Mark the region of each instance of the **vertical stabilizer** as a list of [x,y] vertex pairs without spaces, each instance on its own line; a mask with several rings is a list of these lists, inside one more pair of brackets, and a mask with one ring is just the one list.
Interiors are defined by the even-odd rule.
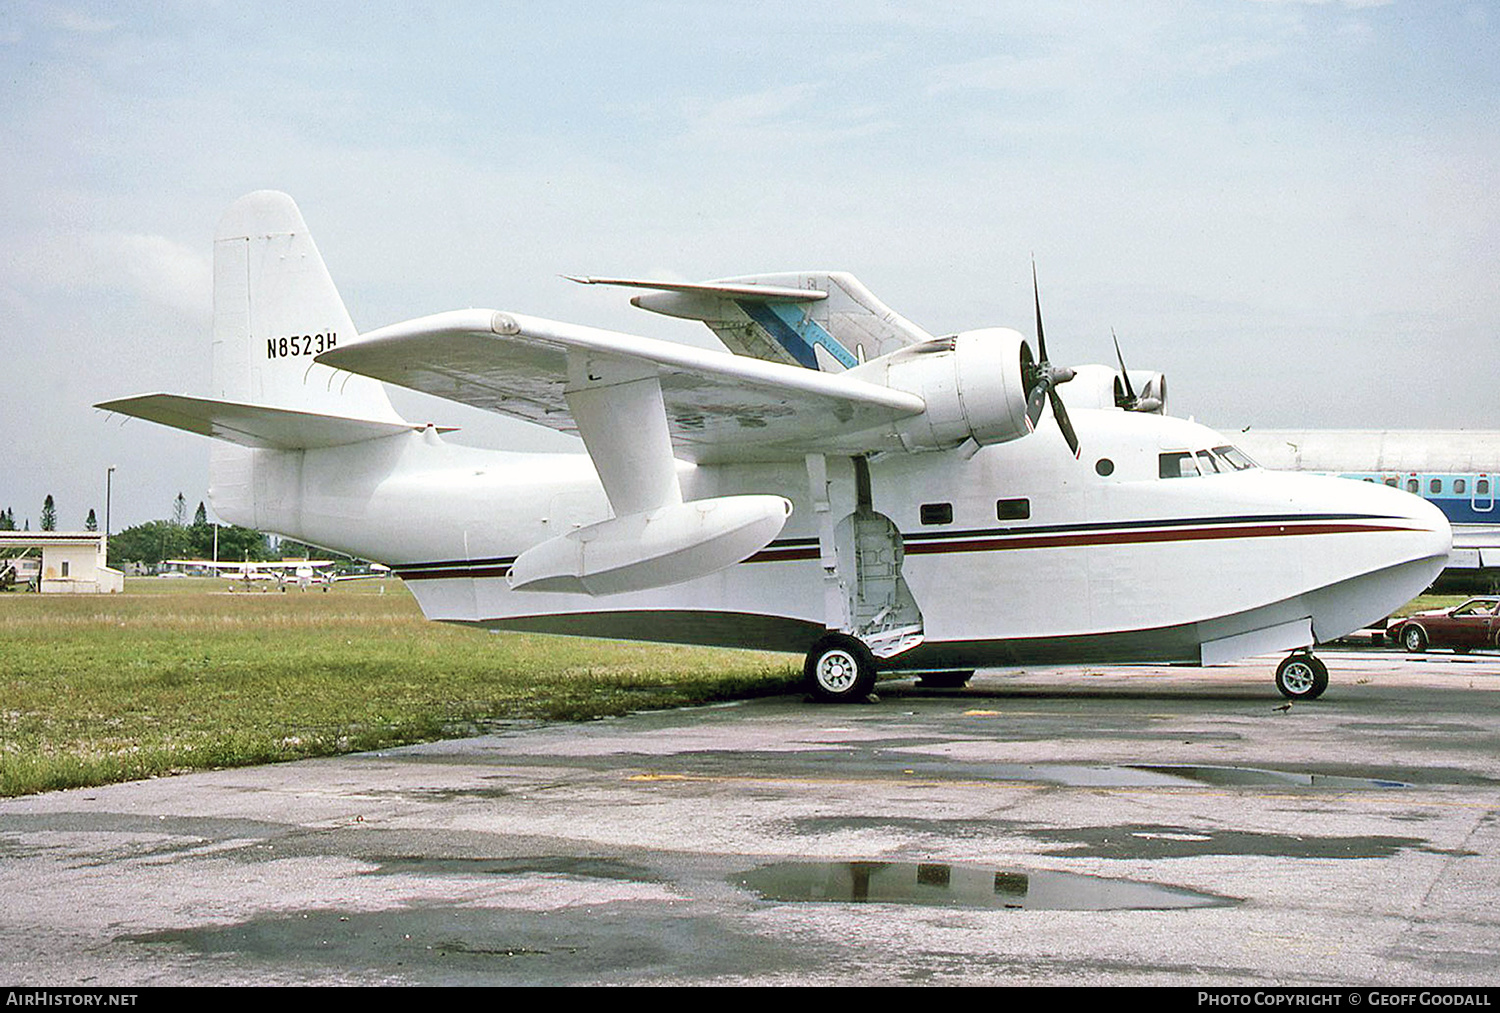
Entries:
[[[219,223],[214,243],[213,392],[217,399],[376,422],[401,422],[380,382],[314,363],[316,354],[359,341],[359,337],[295,202],[285,194],[270,190],[251,193],[232,204]],[[217,515],[230,522],[287,534],[297,533],[301,501],[302,451],[254,450],[216,440],[210,456],[210,497]]]
[[214,240],[213,384],[216,398],[377,421],[400,421],[379,381],[340,372],[312,362],[316,354],[360,340],[297,206],[288,195],[274,191],[256,191],[236,201],[221,219]]

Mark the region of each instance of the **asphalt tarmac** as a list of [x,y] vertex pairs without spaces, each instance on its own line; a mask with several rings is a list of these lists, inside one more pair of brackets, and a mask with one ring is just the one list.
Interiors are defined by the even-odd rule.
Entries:
[[322,760],[200,774],[0,801],[0,980],[10,985],[885,983],[1375,986],[1494,985],[1500,982],[1500,655],[1325,653],[1333,684],[1323,700],[1286,707],[1269,680],[1274,658],[1209,669],[1140,668],[981,672],[965,691],[920,690],[911,680],[881,682],[878,703],[829,708],[786,697],[574,725],[503,726],[484,737]]

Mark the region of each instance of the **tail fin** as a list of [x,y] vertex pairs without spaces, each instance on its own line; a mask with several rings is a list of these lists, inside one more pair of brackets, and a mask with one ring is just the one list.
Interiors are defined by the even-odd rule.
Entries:
[[260,190],[239,199],[226,211],[216,231],[214,249],[213,384],[215,398],[298,411],[397,423],[401,422],[379,381],[339,372],[313,362],[314,355],[360,340],[296,204],[284,193]]
[[[375,423],[401,423],[380,382],[315,364],[312,357],[329,348],[358,341],[359,337],[297,206],[289,196],[276,191],[258,191],[240,198],[225,212],[216,231],[214,248],[213,391],[220,401],[248,403],[267,409],[357,419]],[[300,457],[215,440],[210,457],[210,497],[217,515],[233,523],[295,535],[302,501]],[[313,426],[321,433],[330,420],[318,419]]]
[[295,203],[286,194],[260,190],[236,201],[223,216],[214,239],[213,398],[156,393],[99,403],[98,407],[216,438],[210,456],[210,498],[219,517],[230,522],[296,536],[303,497],[301,471],[304,451],[368,442],[414,428],[395,412],[380,382],[314,363],[316,354],[360,340]]

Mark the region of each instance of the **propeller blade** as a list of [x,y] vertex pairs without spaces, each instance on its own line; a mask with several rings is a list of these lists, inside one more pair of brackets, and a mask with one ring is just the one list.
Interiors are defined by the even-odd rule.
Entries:
[[1115,331],[1111,327],[1111,332],[1115,347],[1126,394],[1129,405],[1135,405],[1138,400],[1131,383],[1123,358]]
[[1076,459],[1080,454],[1080,446],[1078,438],[1072,426],[1061,397],[1055,388],[1048,390],[1055,419],[1063,436]]
[[1047,399],[1048,387],[1044,382],[1038,382],[1031,390],[1027,400],[1026,415],[1030,427],[1034,430],[1042,412],[1045,403]]
[[1038,345],[1038,359],[1043,362],[1048,361],[1043,330],[1042,316],[1040,306],[1039,289],[1034,259],[1032,264],[1033,272],[1033,279],[1035,310],[1036,329]]

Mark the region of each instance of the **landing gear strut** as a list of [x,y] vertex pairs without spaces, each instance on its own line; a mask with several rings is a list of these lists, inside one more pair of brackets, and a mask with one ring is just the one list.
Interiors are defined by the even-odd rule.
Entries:
[[1328,672],[1325,664],[1309,652],[1304,650],[1293,654],[1281,662],[1275,674],[1275,685],[1283,696],[1292,700],[1311,700],[1320,697],[1328,687]]
[[876,675],[876,661],[869,649],[857,638],[842,633],[832,633],[818,640],[808,653],[804,667],[804,675],[808,691],[819,702],[833,703],[858,702],[869,696],[874,687]]

